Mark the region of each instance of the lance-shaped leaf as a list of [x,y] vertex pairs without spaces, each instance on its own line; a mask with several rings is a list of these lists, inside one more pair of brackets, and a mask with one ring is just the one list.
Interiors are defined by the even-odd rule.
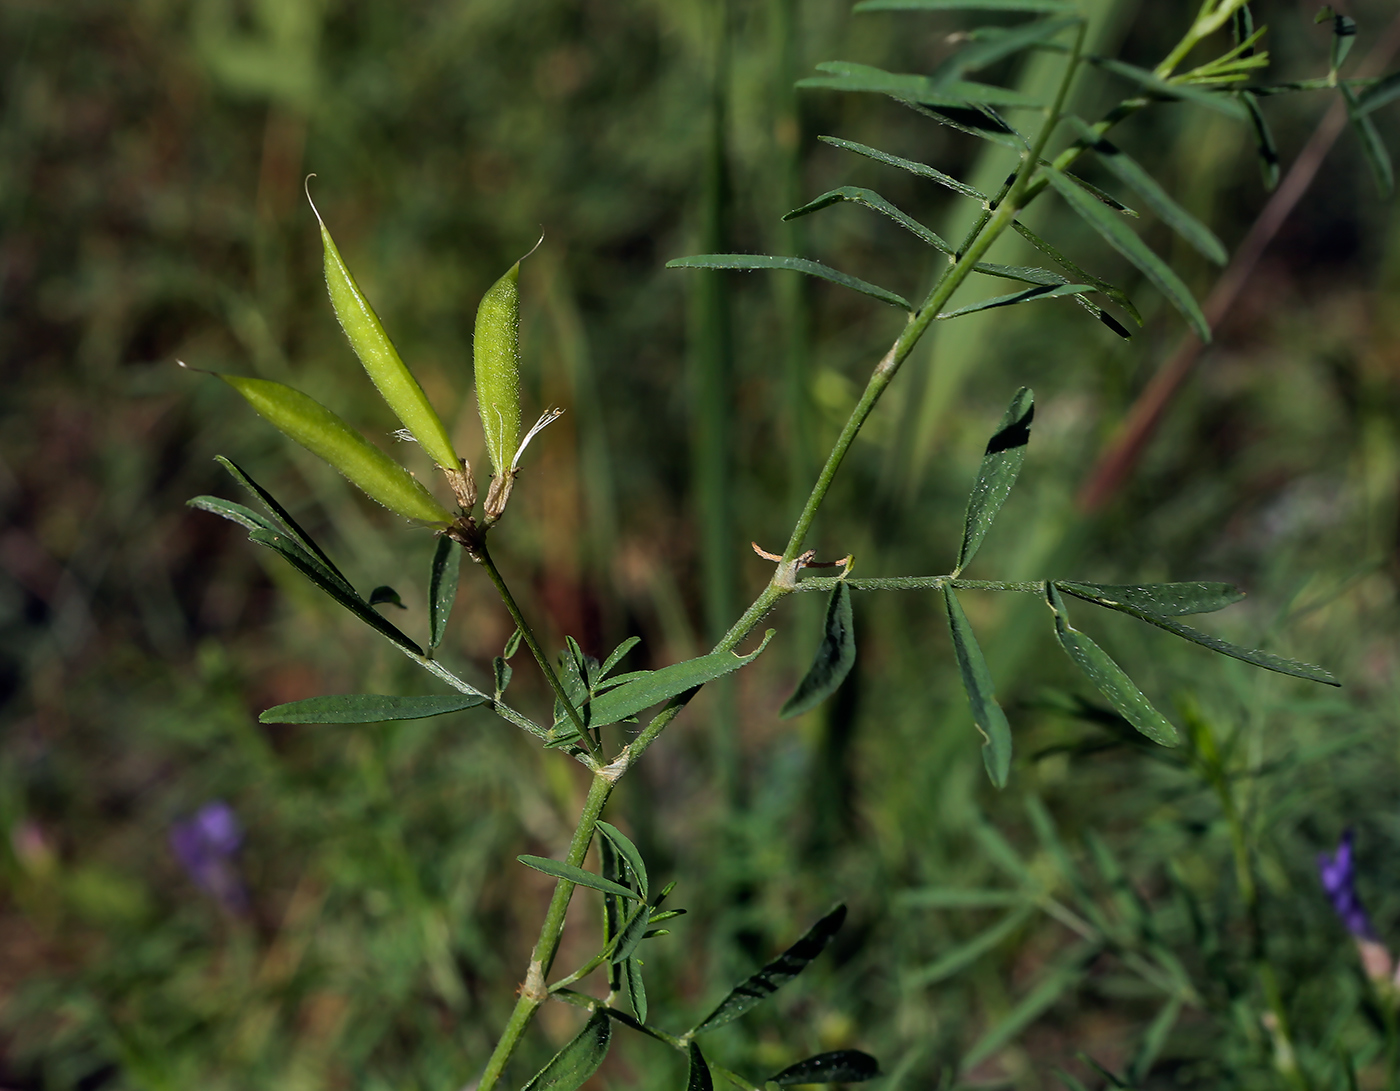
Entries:
[[949,978],[1003,944],[1006,940],[1025,926],[1026,922],[1036,915],[1037,910],[1033,902],[1018,905],[1015,910],[981,933],[947,951],[932,963],[911,972],[903,984],[908,988],[924,988]]
[[1367,88],[1357,96],[1356,114],[1363,116],[1400,98],[1400,72],[1395,72],[1381,79]]
[[875,67],[853,62],[833,61],[818,63],[817,68],[828,75],[801,79],[795,85],[800,88],[879,93],[936,108],[948,109],[973,108],[981,105],[1031,109],[1042,107],[1042,103],[1017,91],[993,85],[954,79],[943,84],[928,76],[891,72]]
[[649,897],[648,874],[640,852],[632,841],[612,824],[599,820],[596,827],[612,845],[625,865],[631,873],[643,901]]
[[795,977],[823,950],[843,924],[847,907],[840,905],[816,923],[794,944],[755,974],[734,988],[718,1006],[689,1033],[694,1035],[726,1024],[738,1018]]
[[932,11],[936,12],[965,11],[1020,12],[1031,13],[1056,13],[1076,10],[1074,0],[862,0],[852,9],[858,13],[880,11]]
[[643,903],[635,908],[624,925],[610,959],[612,965],[619,965],[631,958],[639,944],[646,935],[650,924],[650,907]]
[[820,141],[841,149],[853,152],[880,163],[898,168],[927,179],[970,198],[986,201],[988,195],[928,165],[893,155],[860,143],[824,135],[817,137]]
[[[1214,651],[1275,672],[1334,686],[1342,685],[1330,672],[1319,666],[1294,660],[1257,649],[1245,648],[1173,620],[1168,611],[1162,611],[1151,605],[1149,598],[1122,594],[1123,588],[1106,587],[1098,589],[1109,593],[1103,595],[1091,589],[1095,586],[1061,581],[1056,583],[1067,592],[1099,605],[1125,613]],[[1205,612],[1180,610],[1180,613]],[[1133,588],[1137,592],[1145,589]]]
[[605,1011],[598,1009],[591,1016],[578,1035],[560,1050],[525,1086],[523,1091],[577,1091],[596,1071],[606,1056],[611,1040],[611,1022]]
[[1394,169],[1389,153],[1370,116],[1359,112],[1356,94],[1346,85],[1341,83],[1340,87],[1346,106],[1349,119],[1360,140],[1378,189],[1383,197],[1388,198],[1393,194],[1395,187]]
[[950,584],[945,583],[942,588],[958,668],[976,727],[983,736],[983,759],[990,779],[997,788],[1004,787],[1008,779],[1012,748],[1010,728],[1005,715],[995,698],[995,690],[988,667],[970,625]]
[[277,525],[265,525],[263,529],[284,530],[307,552],[316,557],[338,582],[351,593],[355,593],[353,587],[329,557],[281,504],[237,464],[222,456],[215,456],[215,460],[272,514]]
[[690,256],[669,261],[666,268],[690,268],[732,270],[779,269],[799,272],[826,280],[862,293],[894,306],[912,311],[912,305],[903,297],[895,293],[817,262],[801,258],[782,256],[738,254],[713,254]]
[[932,77],[938,85],[945,85],[959,79],[966,73],[979,70],[1033,46],[1044,44],[1063,31],[1084,22],[1082,15],[1074,14],[1034,21],[1003,30],[998,34],[977,40],[956,52],[938,67]]
[[1202,341],[1209,342],[1211,338],[1209,325],[1191,293],[1172,270],[1117,216],[1056,169],[1048,169],[1044,173],[1049,182],[1074,210],[1110,244],[1147,276],[1167,297],[1189,323]]
[[612,881],[573,865],[547,858],[526,854],[516,857],[519,861],[534,869],[556,878],[570,882],[578,886],[584,886],[623,898],[639,900],[638,893],[619,883]]
[[261,723],[308,724],[356,724],[427,718],[463,710],[486,703],[490,700],[484,693],[441,696],[404,696],[365,694],[324,696],[282,704],[268,709],[258,717]]
[[687,1091],[713,1091],[713,1079],[708,1065],[699,1046],[695,1041],[691,1040],[687,1048],[688,1064]]
[[1274,190],[1278,185],[1280,173],[1280,156],[1270,128],[1259,105],[1257,97],[1252,92],[1240,92],[1240,98],[1248,112],[1255,141],[1257,155],[1265,188],[1270,191]]
[[859,1050],[839,1050],[813,1056],[788,1067],[765,1082],[786,1086],[808,1084],[851,1083],[868,1081],[881,1075],[878,1062],[874,1057]]
[[1138,585],[1110,585],[1058,580],[1054,584],[1062,591],[1106,607],[1117,609],[1124,606],[1164,616],[1178,616],[1214,612],[1240,601],[1246,594],[1234,585],[1217,582],[1191,582]]
[[862,205],[885,215],[926,243],[947,254],[953,250],[950,245],[934,232],[895,206],[875,191],[859,187],[844,186],[823,194],[807,204],[791,211],[783,216],[783,221],[789,221],[843,202],[849,202]]
[[1003,147],[1024,150],[1028,143],[1022,135],[1014,131],[1004,119],[992,113],[991,108],[984,105],[966,108],[941,107],[937,109],[908,100],[896,97],[896,101],[941,125]]
[[639,637],[634,636],[628,638],[619,644],[608,656],[603,662],[599,671],[599,677],[604,680],[627,654],[641,642]]
[[1084,270],[1046,240],[1037,235],[1018,221],[1013,221],[1012,228],[1019,234],[1063,269],[1074,281],[1091,284],[1108,298],[1124,309],[1140,328],[1143,324],[1143,320],[1138,310],[1124,291]]
[[1065,284],[1056,286],[1038,286],[1019,292],[987,299],[952,311],[940,313],[936,317],[940,320],[947,320],[990,309],[1016,305],[1033,301],[1081,295],[1095,289],[1089,284]]
[[1167,746],[1177,745],[1179,737],[1175,727],[1161,715],[1117,664],[1092,639],[1070,626],[1067,612],[1058,591],[1050,581],[1045,581],[1046,600],[1054,615],[1057,638],[1066,652],[1120,714],[1140,732],[1154,741]]
[[775,630],[768,630],[761,645],[748,655],[722,651],[649,672],[639,672],[641,676],[594,698],[590,705],[592,726],[600,726],[615,723],[740,668],[753,661],[767,646]]
[[1161,79],[1148,70],[1120,61],[1103,57],[1091,56],[1086,58],[1097,66],[1135,83],[1155,97],[1173,98],[1203,106],[1213,110],[1233,120],[1244,122],[1248,121],[1246,109],[1230,94],[1211,91],[1195,84],[1172,82]]
[[400,647],[420,657],[423,649],[341,582],[331,577],[320,560],[308,553],[286,533],[258,529],[250,533],[249,540],[278,552],[304,575],[339,603]]
[[1083,144],[1095,152],[1107,170],[1141,196],[1146,204],[1169,226],[1210,261],[1223,265],[1229,258],[1223,245],[1213,232],[1176,202],[1142,166],[1075,115],[1067,119]]
[[815,707],[837,690],[852,669],[856,656],[852,611],[849,588],[842,580],[833,587],[827,608],[822,639],[808,672],[782,707],[779,715],[785,719],[799,715]]
[[443,535],[438,541],[431,567],[429,594],[430,632],[429,648],[437,648],[442,641],[455,600],[458,584],[461,553],[457,543]]
[[978,476],[970,496],[965,519],[964,534],[954,575],[958,574],[971,561],[1015,482],[1023,461],[1034,412],[1033,392],[1023,386],[1014,396],[985,450]]
[[648,1013],[648,1002],[639,959],[632,958],[623,963],[624,981],[629,1003],[637,1019],[645,1024]]

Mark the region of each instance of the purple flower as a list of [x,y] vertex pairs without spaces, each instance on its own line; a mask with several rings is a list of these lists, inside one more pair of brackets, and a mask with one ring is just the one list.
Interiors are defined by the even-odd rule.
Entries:
[[204,805],[191,818],[174,823],[170,832],[170,846],[181,866],[196,884],[229,911],[239,915],[247,911],[248,895],[232,859],[241,845],[243,837],[241,826],[233,809],[225,801],[217,800]]
[[1355,868],[1353,856],[1353,831],[1348,829],[1343,834],[1335,855],[1320,854],[1318,858],[1319,873],[1324,890],[1336,913],[1351,934],[1359,939],[1376,940],[1376,934],[1368,916],[1355,890]]

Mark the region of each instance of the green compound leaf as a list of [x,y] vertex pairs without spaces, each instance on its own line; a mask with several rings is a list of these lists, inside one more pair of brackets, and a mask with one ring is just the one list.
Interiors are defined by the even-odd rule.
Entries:
[[458,587],[461,553],[457,543],[443,535],[438,541],[431,568],[429,595],[430,632],[429,648],[435,648],[439,646],[445,634],[447,623],[453,608]]
[[815,923],[809,931],[779,956],[745,981],[735,987],[719,1005],[689,1033],[696,1034],[724,1025],[740,1017],[798,975],[826,946],[843,924],[847,907],[839,904],[834,910]]
[[1191,293],[1177,276],[1123,221],[1058,170],[1049,168],[1044,173],[1049,182],[1065,200],[1096,232],[1147,276],[1167,297],[1189,323],[1202,341],[1209,342],[1211,338],[1209,325]]
[[881,1076],[878,1062],[873,1056],[857,1050],[839,1050],[813,1056],[790,1066],[766,1081],[783,1086],[806,1084],[853,1083],[866,1081]]
[[1235,121],[1248,122],[1247,109],[1230,94],[1209,91],[1195,84],[1170,82],[1162,79],[1145,69],[1121,61],[1090,55],[1087,60],[1101,68],[1136,83],[1145,90],[1158,97],[1173,98],[1203,106],[1213,110]]
[[819,140],[832,146],[858,154],[883,164],[896,167],[932,181],[965,196],[983,201],[988,197],[980,191],[928,165],[893,155],[857,142],[829,136],[818,136]]
[[402,648],[422,657],[423,650],[404,633],[382,616],[341,581],[336,579],[317,558],[308,553],[286,533],[258,529],[250,533],[249,540],[278,552],[304,575],[348,610]]
[[983,737],[983,759],[990,779],[996,788],[1003,788],[1008,780],[1012,751],[1012,742],[1009,724],[1003,711],[995,699],[995,689],[983,654],[952,587],[945,582],[942,589],[958,668],[976,727]]
[[635,881],[642,900],[646,900],[649,896],[648,877],[646,868],[640,852],[632,841],[612,824],[599,820],[596,827],[613,846],[630,871]]
[[807,204],[789,212],[781,218],[786,222],[843,202],[849,202],[863,205],[888,217],[926,243],[945,253],[951,253],[951,246],[934,232],[896,207],[875,191],[859,187],[844,186],[823,194]]
[[303,550],[318,560],[328,571],[333,579],[341,584],[344,590],[355,595],[353,587],[328,556],[274,497],[233,461],[222,456],[216,456],[215,460],[251,494],[271,512],[277,525],[263,524],[263,529],[276,531],[285,529]]
[[1076,10],[1073,0],[861,0],[852,10],[857,13],[877,11],[933,11],[937,12],[960,11],[1025,12],[1030,13],[1058,13]]
[[808,672],[780,710],[780,717],[785,719],[797,716],[815,707],[837,690],[847,677],[855,662],[856,652],[849,587],[843,582],[838,582],[833,589],[828,602],[822,639]]
[[974,556],[1011,489],[1021,468],[1034,414],[1033,392],[1023,386],[1014,396],[986,448],[978,476],[970,496],[965,519],[964,535],[954,576],[963,570]]
[[1176,746],[1179,742],[1179,736],[1174,726],[1161,715],[1117,664],[1090,638],[1070,626],[1066,609],[1057,589],[1049,580],[1044,584],[1047,601],[1054,615],[1057,638],[1066,652],[1123,717],[1145,736],[1165,746]]
[[1262,176],[1266,190],[1272,191],[1277,187],[1280,175],[1280,156],[1270,128],[1255,95],[1249,92],[1240,92],[1240,98],[1249,114]]
[[1395,72],[1383,78],[1358,95],[1355,113],[1360,116],[1364,116],[1381,107],[1400,98],[1400,72]]
[[1215,612],[1243,599],[1246,593],[1231,584],[1215,582],[1193,582],[1140,585],[1108,585],[1058,580],[1054,584],[1059,590],[1105,607],[1117,609],[1124,606],[1165,616],[1176,616]]
[[575,866],[547,858],[527,854],[516,857],[520,862],[553,877],[620,897],[635,900],[639,900],[639,894],[627,887]]
[[722,651],[649,672],[636,672],[641,676],[594,698],[590,705],[590,722],[594,727],[615,723],[745,666],[756,658],[766,648],[774,633],[770,628],[757,649],[746,655]]
[[940,320],[946,320],[960,317],[977,312],[1039,300],[1081,295],[1095,290],[1091,284],[1062,284],[1054,286],[1042,285],[1018,292],[991,298],[948,312],[941,313],[935,317]]
[[814,261],[797,257],[741,254],[712,254],[690,256],[669,261],[666,268],[689,268],[733,270],[779,269],[799,272],[826,280],[862,293],[907,311],[913,309],[910,303],[902,296]]
[[611,1037],[611,1021],[604,1010],[595,1010],[579,1034],[559,1051],[525,1086],[523,1091],[577,1091],[600,1066],[608,1051]]
[[312,724],[358,724],[427,718],[459,711],[486,703],[490,700],[483,694],[462,694],[443,696],[401,696],[370,694],[351,694],[319,697],[282,704],[268,709],[258,717],[261,723]]
[[687,1091],[713,1091],[713,1079],[708,1065],[698,1044],[693,1039],[688,1046],[688,1066]]
[[[1138,592],[1146,589],[1105,586],[1095,590],[1095,585],[1079,584],[1057,580],[1055,586],[1095,604],[1125,613],[1214,651],[1266,669],[1291,676],[1334,686],[1342,685],[1330,672],[1319,666],[1290,659],[1257,649],[1245,648],[1173,620],[1169,614],[1202,612],[1206,610],[1164,610],[1151,604],[1151,599],[1144,596],[1126,594],[1122,592]],[[1157,585],[1161,587],[1171,587],[1175,585]]]
[[1109,172],[1141,196],[1146,204],[1169,226],[1206,258],[1220,265],[1227,263],[1228,255],[1223,245],[1215,234],[1174,200],[1142,166],[1076,116],[1067,116],[1067,120],[1085,146],[1093,150]]
[[1357,97],[1350,87],[1342,83],[1340,87],[1346,106],[1349,120],[1359,139],[1381,196],[1388,199],[1394,192],[1395,188],[1394,169],[1388,150],[1369,116],[1359,111]]
[[820,63],[816,67],[827,75],[801,79],[795,84],[799,88],[878,93],[940,109],[974,109],[981,105],[1031,109],[1041,108],[1044,104],[1019,92],[993,85],[961,80],[940,81],[928,76],[891,72],[875,67],[853,62],[833,61]]

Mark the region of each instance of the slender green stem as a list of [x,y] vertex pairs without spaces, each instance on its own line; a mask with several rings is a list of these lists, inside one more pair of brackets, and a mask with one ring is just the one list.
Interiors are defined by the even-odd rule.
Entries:
[[[568,906],[575,884],[561,879],[556,885],[538,938],[533,950],[526,978],[516,1005],[478,1083],[478,1091],[489,1091],[498,1081],[507,1062],[537,1009],[549,996],[544,980],[557,954]],[[564,862],[576,867],[582,866],[599,818],[615,784],[615,779],[599,774],[593,777],[579,822],[571,840]]]
[[468,555],[485,570],[521,633],[524,641],[536,660],[554,692],[565,709],[579,734],[581,744],[592,758],[597,759],[599,755],[591,735],[584,723],[580,714],[569,697],[552,665],[540,646],[531,627],[520,610],[503,578],[494,563],[483,540],[468,551]]

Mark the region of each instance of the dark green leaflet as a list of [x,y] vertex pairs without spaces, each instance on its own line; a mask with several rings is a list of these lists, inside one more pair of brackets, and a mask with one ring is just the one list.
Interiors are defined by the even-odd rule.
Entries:
[[373,723],[434,717],[488,703],[489,699],[483,694],[459,694],[444,696],[400,696],[369,694],[354,694],[317,697],[275,706],[264,711],[258,718],[262,723],[339,724]]
[[811,260],[796,257],[738,254],[712,254],[691,256],[668,261],[666,268],[691,268],[733,270],[779,269],[799,272],[820,278],[865,294],[907,311],[913,309],[907,299],[893,292]]
[[687,1091],[713,1091],[713,1080],[708,1065],[698,1044],[692,1040],[687,1049],[688,1063]]
[[1093,286],[1086,284],[1066,284],[1054,286],[1039,286],[1019,292],[991,298],[948,312],[941,313],[936,317],[940,320],[947,320],[986,310],[1025,303],[1038,300],[1080,295],[1094,290]]
[[970,495],[965,517],[964,534],[954,574],[960,573],[973,558],[1015,482],[1023,462],[1034,413],[1033,392],[1024,386],[1014,395],[997,428],[987,445],[977,479]]
[[730,993],[691,1033],[697,1034],[731,1022],[768,997],[799,974],[825,947],[844,922],[847,908],[841,905],[820,920],[793,945],[751,977],[734,988]]
[[523,1091],[574,1091],[590,1078],[601,1064],[609,1049],[611,1034],[611,1022],[606,1012],[600,1009],[594,1012],[576,1037],[561,1049],[525,1086]]
[[530,867],[559,879],[627,899],[638,900],[639,895],[627,887],[577,867],[555,860],[526,854],[516,857],[519,861]]
[[783,1086],[813,1083],[850,1083],[867,1081],[880,1075],[879,1065],[874,1057],[858,1050],[839,1050],[813,1056],[788,1067],[766,1081]]
[[430,630],[429,648],[437,648],[442,641],[455,600],[458,584],[461,553],[457,543],[445,536],[441,536],[438,541],[431,567],[429,594]]
[[1233,585],[1216,582],[1194,582],[1139,585],[1107,585],[1061,580],[1056,580],[1056,587],[1065,592],[1110,608],[1117,608],[1121,605],[1166,616],[1179,616],[1217,611],[1243,599],[1246,594]]
[[761,645],[747,656],[728,652],[719,652],[648,672],[638,672],[639,677],[594,698],[590,705],[590,723],[595,726],[612,724],[747,665],[765,649],[774,631],[768,630]]
[[822,639],[808,672],[782,707],[779,715],[785,719],[799,715],[815,707],[836,691],[848,675],[855,662],[856,651],[849,589],[844,582],[838,582],[834,588],[828,602]]
[[948,243],[935,233],[899,209],[875,191],[859,187],[844,186],[823,194],[812,201],[783,215],[783,221],[789,221],[819,211],[838,203],[849,202],[863,205],[886,216],[902,226],[926,243],[945,253],[950,253],[952,249]]
[[1010,727],[1005,715],[995,698],[995,689],[985,660],[971,628],[952,587],[945,583],[942,589],[959,672],[976,726],[983,736],[983,759],[989,776],[996,788],[1004,787],[1008,779],[1012,750]]

